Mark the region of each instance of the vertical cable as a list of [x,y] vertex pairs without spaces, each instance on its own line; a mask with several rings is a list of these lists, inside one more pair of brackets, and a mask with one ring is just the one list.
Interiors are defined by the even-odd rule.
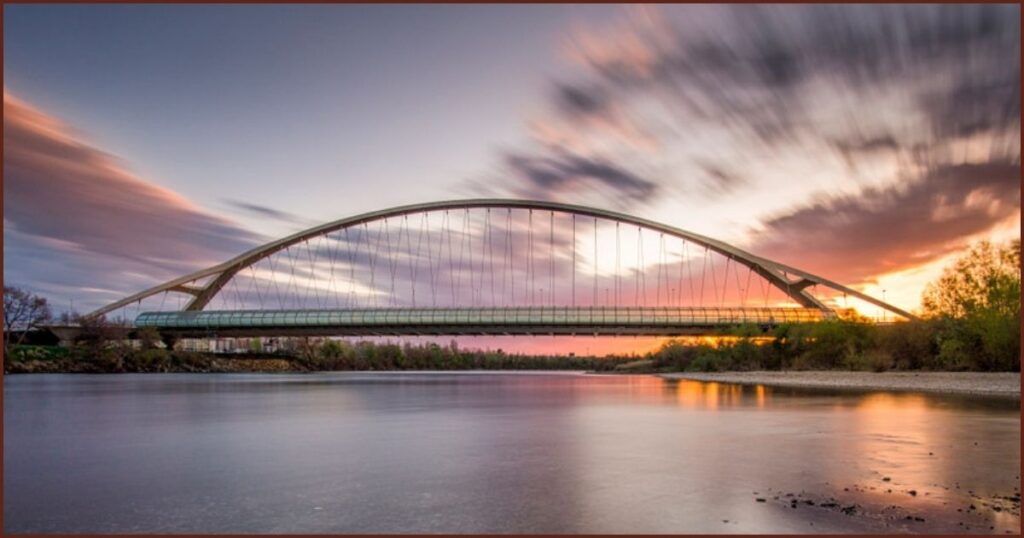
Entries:
[[598,280],[599,268],[598,261],[599,257],[598,252],[598,233],[597,235],[598,222],[597,217],[594,217],[594,253],[593,264],[594,266],[592,306],[598,306]]
[[393,306],[395,297],[394,291],[394,267],[392,254],[394,250],[391,244],[391,236],[387,216],[383,220],[384,238],[385,248],[387,259],[386,259],[389,275],[389,291],[388,306]]
[[753,267],[748,265],[748,274],[746,282],[744,289],[742,301],[742,306],[745,307],[746,305],[747,299],[749,295],[750,287],[750,283],[753,271]]
[[[421,225],[417,239],[417,244],[415,252],[410,258],[411,295],[411,303],[414,308],[417,307],[416,291],[417,291],[417,277],[419,270],[420,258],[424,228],[423,221],[424,223],[426,213],[424,212],[421,218]],[[411,239],[411,231],[410,233],[410,241]]]
[[535,303],[535,281],[533,273],[534,266],[533,259],[533,244],[532,209],[530,209],[528,213],[528,252],[527,275],[527,279],[529,290],[529,306],[533,306]]
[[725,263],[725,273],[723,276],[723,286],[720,303],[720,306],[724,306],[726,299],[727,290],[728,282],[728,274],[731,260],[731,256],[727,256]]
[[621,269],[620,238],[620,223],[616,220],[616,262],[615,269],[614,292],[615,306],[620,306],[620,273]]
[[638,225],[637,262],[637,270],[635,274],[635,302],[636,306],[643,306],[640,282],[645,269],[643,257],[643,251],[642,228]]
[[489,274],[490,290],[491,301],[489,306],[493,307],[497,306],[496,302],[495,285],[495,272],[493,250],[493,238],[492,227],[490,219],[490,215],[491,209],[487,207],[485,217],[485,228],[487,240],[487,251],[488,255],[487,270]]
[[549,241],[549,273],[550,291],[551,305],[555,306],[554,280],[555,274],[554,245],[554,211],[550,211]]
[[509,303],[515,305],[515,267],[512,266],[512,209],[511,207],[506,210],[505,221],[505,245],[502,251],[502,262],[508,257],[508,292],[506,295],[505,284],[505,278],[502,279],[502,294]]
[[656,297],[655,306],[661,306],[661,295],[662,279],[664,263],[664,233],[659,233],[659,243],[658,266],[657,276]]
[[[328,246],[329,274],[328,286],[330,290],[330,298],[334,300],[336,305],[338,300],[338,293],[336,287],[337,284],[335,274],[336,254],[338,245],[338,241],[331,238],[330,233],[327,233],[326,238]],[[325,299],[325,306],[328,306],[328,301]]]
[[[428,235],[427,242],[427,250],[429,278],[431,293],[431,304],[432,308],[437,308],[436,275],[433,258],[433,246],[440,241],[435,241],[430,237]],[[430,231],[429,212],[424,212],[425,228]]]
[[368,248],[370,273],[370,284],[371,304],[373,308],[377,307],[376,278],[376,261],[378,256],[379,242],[373,238],[380,234],[373,234],[373,237],[369,232],[368,223],[364,223],[366,236],[368,244]]
[[572,287],[571,304],[574,308],[576,305],[576,247],[577,249],[576,240],[576,214],[573,212],[571,216],[572,224],[572,276],[571,282]]
[[704,294],[706,279],[707,268],[708,252],[708,248],[706,245],[702,265],[701,283],[700,290],[700,297],[699,304],[702,308],[704,304]]
[[[507,208],[506,225],[506,234],[505,248],[503,251],[503,258],[507,257],[508,263],[507,268],[509,289],[506,298],[510,305],[515,305],[514,270],[512,261],[511,234],[512,223],[511,208]],[[505,292],[504,286],[505,280],[503,277],[503,296]]]
[[458,303],[456,292],[454,269],[454,253],[450,217],[448,210],[445,210],[444,218],[446,233],[448,240],[448,267],[449,281],[452,300],[451,305],[454,308]]
[[[344,231],[346,245],[346,249],[349,260],[349,288],[348,299],[346,306],[351,309],[355,303],[355,259],[358,255],[359,243],[357,242],[354,251],[349,246],[350,242],[349,233],[349,228],[345,228]],[[358,227],[356,231],[361,231]]]

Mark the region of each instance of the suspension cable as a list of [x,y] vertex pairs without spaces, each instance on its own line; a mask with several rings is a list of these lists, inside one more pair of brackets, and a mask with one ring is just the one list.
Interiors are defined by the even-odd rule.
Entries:
[[743,291],[742,305],[745,309],[750,290],[750,283],[752,276],[753,270],[753,266],[748,266],[748,273],[745,288],[744,286]]
[[411,302],[413,307],[417,307],[416,290],[417,292],[417,278],[419,271],[419,267],[420,263],[422,242],[425,229],[426,211],[421,216],[421,225],[418,236],[416,249],[414,257],[410,262],[410,270],[412,282]]
[[533,222],[532,215],[533,211],[531,208],[528,213],[528,251],[527,280],[529,288],[529,306],[535,306],[535,285],[533,255]]
[[706,245],[702,265],[701,283],[700,292],[700,297],[699,304],[703,309],[704,303],[704,294],[706,279],[707,268],[708,254],[708,248]]
[[720,306],[724,306],[726,299],[727,290],[728,282],[728,274],[731,260],[731,256],[727,256],[725,263],[725,273],[723,276],[723,285],[722,292],[720,300]]
[[[512,258],[511,237],[512,219],[511,208],[508,208],[506,218],[506,236],[505,247],[503,251],[503,259],[507,257],[508,263],[507,268],[509,289],[506,298],[510,304],[516,304],[515,299],[515,282],[514,278],[515,276]],[[503,296],[505,296],[505,291],[504,287],[505,281],[503,277]]]
[[488,259],[486,269],[489,274],[490,291],[491,301],[490,305],[493,307],[497,305],[495,290],[495,272],[493,246],[493,232],[490,219],[491,209],[487,207],[485,217],[485,227],[487,242],[487,253]]
[[[374,309],[378,306],[377,302],[378,300],[376,290],[376,263],[379,245],[379,241],[375,241],[369,232],[369,228],[367,223],[364,223],[368,245],[370,276],[370,284],[371,304]],[[376,236],[379,234],[373,234]]]
[[617,306],[621,304],[619,294],[620,296],[620,269],[621,265],[620,256],[620,223],[616,220],[616,255],[615,278],[615,305]]
[[[330,233],[326,235],[328,247],[329,271],[329,279],[330,297],[335,301],[335,305],[338,306],[339,295],[336,287],[337,285],[335,273],[336,255],[338,248],[338,240],[332,239]],[[325,305],[328,303],[325,299]]]
[[598,221],[597,217],[594,217],[594,253],[593,264],[594,266],[592,306],[598,306],[598,280],[599,270],[598,239],[597,229],[598,227]]
[[[281,309],[284,309],[283,301],[282,298],[277,280],[275,262],[275,256],[268,256],[266,259],[271,272],[271,283],[273,286],[277,300]],[[270,287],[268,284],[268,292]]]
[[[395,302],[395,293],[394,285],[395,281],[394,268],[394,262],[393,253],[395,249],[391,243],[391,239],[390,228],[388,224],[388,220],[385,216],[383,220],[383,224],[385,235],[385,247],[387,259],[387,263],[389,274],[389,295],[388,306],[394,306]],[[400,246],[400,236],[399,238],[399,248]]]
[[262,295],[260,292],[254,266],[254,264],[248,266],[247,270],[248,269],[252,275],[250,279],[250,286],[246,293],[248,296],[254,288],[255,290],[258,302],[260,309],[263,309],[263,304]]
[[709,264],[711,268],[712,286],[714,294],[714,302],[720,305],[719,293],[719,289],[717,287],[717,273],[714,260],[713,255],[709,255],[711,258],[711,263]]
[[657,276],[656,295],[655,306],[662,306],[661,297],[661,292],[663,272],[663,268],[665,263],[664,246],[665,245],[664,238],[664,232],[659,233],[659,243],[658,266]]
[[[346,252],[349,262],[348,297],[346,303],[346,308],[353,308],[355,304],[355,272],[356,258],[358,258],[360,241],[357,241],[354,249],[350,247],[351,241],[349,232],[349,228],[345,228],[344,231],[346,247]],[[360,235],[356,237],[361,237],[361,228],[355,228]]]
[[450,289],[452,298],[451,306],[454,307],[458,305],[456,294],[454,267],[454,252],[449,211],[446,209],[444,214],[445,220],[445,228],[447,232],[448,244],[448,269]]
[[[435,241],[428,237],[427,244],[427,250],[429,277],[431,296],[431,304],[435,309],[437,306],[436,277],[433,258],[433,251],[434,245],[439,243],[439,241]],[[424,226],[426,230],[429,230],[429,213],[424,213],[425,221]],[[442,235],[442,242],[443,240],[443,233]]]
[[553,308],[555,305],[555,294],[554,290],[555,272],[554,247],[554,211],[550,211],[549,243],[549,270],[550,292],[551,304]]
[[644,272],[643,253],[642,227],[638,226],[637,253],[637,266],[635,274],[634,272],[635,290],[634,304],[637,306],[642,306],[640,287],[641,274]]
[[576,305],[576,251],[577,247],[576,242],[576,213],[571,213],[572,231],[572,271],[571,284],[572,288],[571,299],[571,304],[574,308]]

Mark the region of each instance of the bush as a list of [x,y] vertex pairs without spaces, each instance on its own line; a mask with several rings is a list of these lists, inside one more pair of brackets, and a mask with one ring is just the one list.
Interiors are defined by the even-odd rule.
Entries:
[[747,338],[743,338],[733,343],[725,346],[718,350],[726,357],[723,366],[730,370],[746,371],[764,369],[763,352],[763,348]]
[[889,355],[892,360],[892,367],[899,369],[917,369],[930,367],[938,353],[938,325],[934,322],[926,320],[921,320],[876,327],[874,331],[874,337],[873,347]]
[[696,352],[694,346],[688,346],[676,340],[671,340],[663,344],[659,350],[653,353],[651,357],[655,368],[662,369],[667,369],[677,371],[685,371],[696,356]]
[[862,353],[870,346],[870,333],[871,327],[864,323],[839,320],[830,320],[804,326],[808,329],[808,337],[811,341],[799,358],[802,366],[808,369],[835,369],[845,364],[852,357]]
[[724,370],[720,366],[720,362],[709,348],[705,348],[699,352],[694,360],[689,365],[687,369],[689,371],[710,372]]
[[9,354],[5,358],[11,361],[30,361],[34,360],[49,361],[62,359],[68,355],[68,350],[62,347],[54,346],[18,345],[12,347]]
[[884,350],[878,349],[872,349],[862,353],[853,355],[846,357],[844,366],[849,370],[856,371],[885,372],[892,368],[893,360],[892,356]]
[[168,371],[171,363],[171,353],[164,349],[150,348],[130,353],[124,362],[124,369],[128,371],[139,372],[164,372]]

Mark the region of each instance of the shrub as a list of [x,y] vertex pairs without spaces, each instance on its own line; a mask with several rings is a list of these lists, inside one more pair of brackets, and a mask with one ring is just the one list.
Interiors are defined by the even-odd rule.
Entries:
[[676,340],[671,340],[663,344],[661,348],[652,354],[655,368],[664,369],[669,369],[677,371],[686,371],[696,355],[695,350],[693,346],[688,346]]
[[900,369],[918,369],[933,364],[938,353],[938,324],[932,321],[923,320],[900,323],[875,328],[873,346],[891,357],[893,367]]
[[704,372],[721,371],[720,362],[709,349],[704,349],[699,352],[694,360],[689,365],[687,369],[689,371],[697,371]]
[[128,354],[124,363],[124,367],[127,371],[142,372],[163,372],[168,371],[171,361],[171,353],[164,349],[150,348]]
[[885,351],[880,349],[871,349],[859,354],[851,355],[845,358],[845,367],[850,370],[859,371],[884,372],[892,368],[893,359],[891,355]]

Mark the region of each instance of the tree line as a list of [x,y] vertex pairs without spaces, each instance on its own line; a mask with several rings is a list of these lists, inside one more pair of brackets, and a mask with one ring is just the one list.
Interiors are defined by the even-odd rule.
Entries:
[[649,357],[655,369],[716,371],[721,370],[794,369],[921,370],[1020,371],[1021,309],[1020,243],[1019,239],[1000,245],[984,242],[977,243],[945,269],[937,280],[927,285],[922,296],[923,319],[879,326],[860,319],[832,320],[809,324],[781,326],[772,331],[768,344],[754,344],[750,329],[738,328],[732,333],[740,338],[716,346],[702,345],[694,346],[671,340]]

